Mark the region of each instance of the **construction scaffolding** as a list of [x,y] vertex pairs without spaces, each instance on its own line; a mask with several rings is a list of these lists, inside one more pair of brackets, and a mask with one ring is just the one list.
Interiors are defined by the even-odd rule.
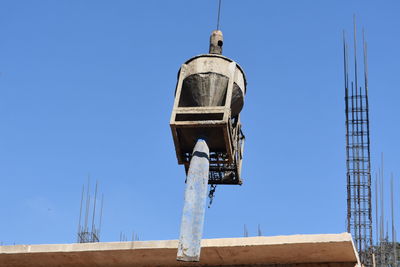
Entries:
[[367,45],[364,38],[364,30],[363,32],[364,86],[359,85],[358,79],[357,44],[357,33],[356,24],[354,20],[354,71],[353,69],[354,81],[350,82],[349,73],[348,45],[346,39],[345,32],[343,35],[344,59],[345,91],[346,134],[346,145],[347,189],[347,231],[352,234],[356,248],[359,253],[361,262],[366,266],[372,266],[373,241],[372,240],[372,219],[371,196],[371,177],[370,154],[369,117],[368,92],[368,75],[367,52]]

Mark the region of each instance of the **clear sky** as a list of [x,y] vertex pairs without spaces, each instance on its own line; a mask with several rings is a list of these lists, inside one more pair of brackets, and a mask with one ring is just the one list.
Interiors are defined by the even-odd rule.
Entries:
[[[217,0],[135,1],[80,1],[74,0],[42,1],[0,0],[0,242],[7,244],[68,243],[76,241],[81,189],[88,176],[99,181],[99,191],[105,195],[101,241],[119,241],[120,231],[129,237],[134,230],[142,240],[177,239],[183,202],[185,172],[177,163],[169,123],[178,69],[183,62],[193,56],[207,52],[209,35],[216,25]],[[342,39],[342,29],[352,32],[352,17],[355,12],[359,27],[365,26],[369,50],[372,168],[377,171],[381,151],[385,153],[385,170],[394,172],[399,190],[400,166],[398,162],[399,139],[400,29],[400,1],[332,0],[285,0],[256,1],[223,0],[220,25],[225,37],[224,54],[238,62],[247,73],[248,87],[242,119],[246,139],[243,169],[244,186],[218,186],[213,206],[206,211],[204,238],[243,237],[243,224],[247,225],[249,235],[256,235],[259,223],[264,235],[272,235],[345,232],[346,215],[345,141]]]

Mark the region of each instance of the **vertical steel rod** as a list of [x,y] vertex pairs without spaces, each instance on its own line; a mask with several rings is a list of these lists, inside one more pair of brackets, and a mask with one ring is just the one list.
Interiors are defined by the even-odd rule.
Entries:
[[393,172],[391,175],[391,214],[392,220],[391,225],[392,231],[392,237],[393,255],[393,260],[392,264],[393,267],[397,266],[396,244],[395,241],[396,240],[395,236],[395,232],[394,213],[394,203],[393,180]]
[[82,191],[80,206],[79,220],[78,227],[78,233],[77,242],[80,243],[80,239],[81,225],[82,209],[83,200],[84,196],[84,186],[83,184]]

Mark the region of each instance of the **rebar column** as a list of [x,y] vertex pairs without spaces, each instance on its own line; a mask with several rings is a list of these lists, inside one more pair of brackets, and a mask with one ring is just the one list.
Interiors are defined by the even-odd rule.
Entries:
[[203,230],[205,212],[207,193],[207,189],[209,173],[209,149],[207,143],[200,138],[195,145],[190,163],[186,181],[185,197],[182,217],[181,221],[180,236],[177,255],[177,260],[184,261],[199,261],[201,249],[201,241]]
[[[355,18],[354,16],[354,82],[352,82],[349,76],[348,53],[348,45],[344,35],[343,45],[344,51],[345,101],[346,127],[346,165],[347,171],[346,175],[347,179],[347,231],[352,234],[355,246],[360,256],[361,264],[367,267],[372,267],[372,253],[374,249],[372,237],[372,212],[371,189],[371,166],[369,113],[368,90],[368,74],[367,51],[367,44],[363,36],[364,68],[364,86],[360,85],[358,80],[357,37]],[[378,262],[380,261],[378,256]]]

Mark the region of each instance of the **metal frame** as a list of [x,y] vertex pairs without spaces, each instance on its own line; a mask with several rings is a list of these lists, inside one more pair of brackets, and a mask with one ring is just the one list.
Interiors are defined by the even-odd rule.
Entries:
[[[183,150],[181,141],[180,130],[191,128],[195,129],[208,128],[213,131],[218,131],[222,132],[221,142],[223,142],[224,151],[218,151],[210,145],[210,167],[209,184],[241,184],[242,181],[240,177],[244,142],[244,136],[241,130],[240,115],[236,115],[234,124],[232,123],[231,108],[231,102],[234,83],[239,80],[242,81],[245,90],[245,77],[243,71],[237,63],[221,55],[207,54],[192,58],[182,65],[178,74],[178,80],[176,88],[174,104],[170,122],[178,163],[184,165],[187,172],[191,157],[191,151],[194,148]],[[221,60],[222,66],[228,64],[226,69],[217,64],[211,64],[204,68],[209,68],[208,72],[212,72],[224,75],[228,78],[228,84],[224,106],[204,107],[179,107],[179,103],[181,96],[183,82],[185,78],[192,74],[201,73],[205,73],[204,69],[200,70],[190,64],[199,59],[213,61]],[[176,119],[181,115],[185,116],[192,115],[201,115],[209,119],[189,120]],[[229,177],[226,176],[229,172]]]

